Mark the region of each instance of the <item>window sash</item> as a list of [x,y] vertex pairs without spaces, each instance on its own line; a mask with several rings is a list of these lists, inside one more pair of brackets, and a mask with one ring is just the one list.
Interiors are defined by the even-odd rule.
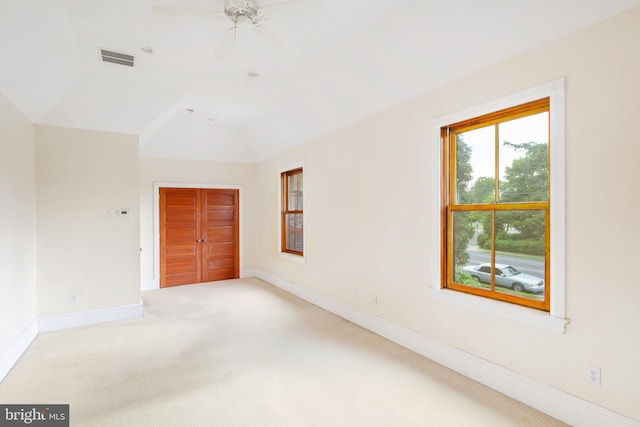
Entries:
[[[550,211],[548,207],[525,206],[519,205],[515,208],[508,209],[501,205],[492,206],[486,205],[476,205],[478,209],[472,209],[467,206],[451,206],[447,208],[447,225],[446,260],[442,270],[444,274],[443,281],[444,287],[451,289],[494,299],[513,303],[537,309],[548,311],[550,306],[550,265],[549,261],[550,235]],[[489,289],[476,288],[454,282],[454,275],[455,270],[454,261],[454,223],[453,218],[454,212],[464,212],[479,211],[491,213],[493,222],[493,213],[498,212],[528,210],[543,211],[545,223],[544,242],[545,251],[544,264],[544,280],[545,284],[544,295],[544,300],[540,301],[524,297],[516,296],[497,291],[493,280]],[[492,228],[490,235],[491,239],[491,265],[496,266],[496,251],[495,247],[496,233]]]

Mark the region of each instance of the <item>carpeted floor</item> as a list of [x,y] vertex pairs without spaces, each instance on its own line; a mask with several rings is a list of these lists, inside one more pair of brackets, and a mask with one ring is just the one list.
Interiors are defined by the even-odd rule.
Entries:
[[39,335],[15,367],[0,385],[0,403],[69,403],[71,426],[225,426],[436,426],[440,427],[561,426],[565,424],[492,390],[346,321],[256,279],[242,279],[143,292],[145,315],[143,319]]

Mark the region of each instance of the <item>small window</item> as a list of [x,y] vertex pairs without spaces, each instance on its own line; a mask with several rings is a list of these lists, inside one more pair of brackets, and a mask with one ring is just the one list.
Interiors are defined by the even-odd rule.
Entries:
[[304,255],[304,234],[303,171],[301,167],[281,173],[281,199],[282,203],[281,212],[281,251],[284,252],[302,256]]
[[442,284],[445,288],[543,310],[549,311],[550,303],[550,263],[550,173],[549,126],[550,99],[546,97],[441,127],[441,138],[443,145],[443,230],[442,243],[444,248]]

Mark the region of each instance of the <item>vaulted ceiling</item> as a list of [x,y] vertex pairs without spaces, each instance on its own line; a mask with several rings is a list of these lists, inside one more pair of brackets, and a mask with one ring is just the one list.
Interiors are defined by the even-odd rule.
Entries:
[[[140,135],[141,155],[233,161],[256,161],[339,128],[395,104],[621,12],[640,5],[640,0],[291,0],[301,7],[264,21],[264,32],[256,33],[240,25],[231,53],[223,58],[216,57],[219,44],[233,24],[229,18],[209,16],[225,8],[225,0],[0,0],[0,91],[34,123]],[[103,62],[100,55],[100,48],[134,55],[134,67]],[[158,13],[158,6],[204,9],[213,13],[187,14]],[[267,19],[269,7],[283,0],[261,0]],[[241,6],[244,0],[231,0]]]

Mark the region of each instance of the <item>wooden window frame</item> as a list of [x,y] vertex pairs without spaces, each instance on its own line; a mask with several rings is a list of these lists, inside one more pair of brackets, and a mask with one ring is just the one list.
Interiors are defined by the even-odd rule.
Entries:
[[[551,212],[550,199],[552,176],[549,176],[546,201],[517,202],[505,203],[498,200],[499,168],[497,157],[494,166],[495,186],[493,203],[458,203],[456,192],[456,143],[458,134],[480,128],[491,126],[497,126],[502,123],[544,112],[550,112],[550,97],[546,97],[446,125],[440,128],[440,138],[442,146],[442,154],[441,225],[443,223],[441,241],[441,283],[444,288],[549,312],[550,308],[551,287],[550,274],[550,233]],[[453,243],[454,235],[453,216],[455,212],[488,212],[493,220],[497,211],[532,210],[543,211],[545,220],[545,236],[544,249],[545,281],[544,299],[541,301],[497,291],[493,279],[489,289],[485,289],[461,284],[454,281],[454,262]],[[495,237],[492,229],[491,256],[492,267],[496,262]],[[496,136],[496,157],[498,152],[497,146],[498,140]],[[552,154],[549,150],[549,162]]]
[[[296,214],[304,215],[304,183],[303,186],[303,209],[291,210],[289,208],[289,196],[288,198],[289,191],[288,178],[299,174],[302,175],[304,181],[304,174],[303,167],[298,167],[281,172],[281,216],[280,220],[281,226],[281,252],[304,257],[304,249],[301,251],[294,250],[287,247],[286,231],[287,223],[286,219],[287,215]],[[304,246],[304,222],[303,224],[303,248]]]

